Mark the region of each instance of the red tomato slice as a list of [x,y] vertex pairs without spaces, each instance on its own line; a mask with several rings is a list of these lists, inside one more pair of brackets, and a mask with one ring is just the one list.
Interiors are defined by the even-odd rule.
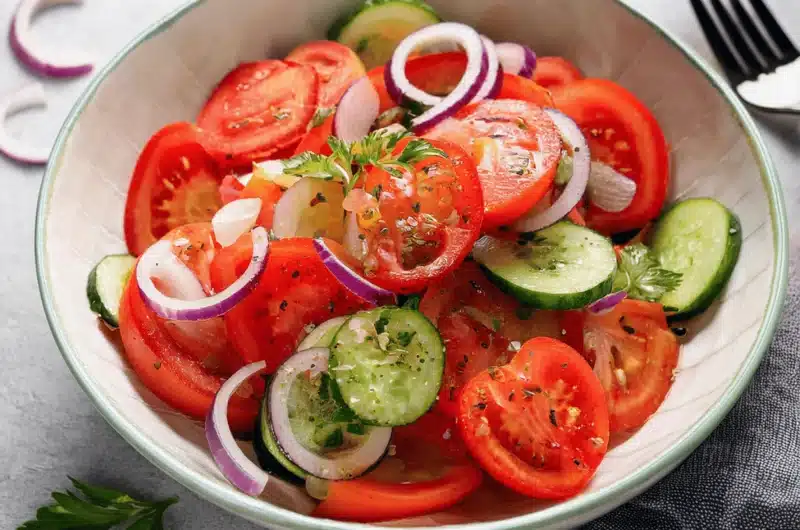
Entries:
[[138,159],[127,194],[124,217],[124,229],[126,242],[129,252],[134,255],[140,255],[152,244],[176,227],[189,223],[209,221],[222,205],[218,190],[222,174],[217,165],[203,147],[201,131],[191,124],[182,122],[169,125],[160,130],[149,140]]
[[508,99],[526,101],[542,107],[553,107],[553,100],[549,91],[544,87],[529,79],[512,74],[504,73],[501,88],[496,99]]
[[338,103],[344,93],[354,81],[364,76],[366,72],[364,65],[356,53],[345,45],[332,41],[313,41],[301,45],[293,50],[285,60],[313,67],[319,77],[320,89],[318,106],[323,107],[333,107]]
[[638,186],[631,205],[620,213],[607,212],[590,204],[586,218],[588,225],[592,228],[607,234],[622,232],[640,228],[659,214],[665,201],[669,182],[669,166],[668,147],[663,133],[653,115],[634,95],[616,83],[601,79],[583,79],[553,90],[553,96],[557,108],[572,118],[581,128],[589,144],[593,160],[604,162],[635,181]]
[[553,56],[538,57],[534,74],[533,81],[546,88],[551,88],[560,87],[583,78],[583,75],[579,69],[565,58]]
[[[265,360],[270,373],[292,354],[300,341],[307,333],[307,326],[320,324],[334,317],[348,315],[367,307],[367,303],[353,295],[333,276],[319,258],[310,239],[293,238],[275,241],[271,244],[267,267],[256,289],[225,316],[229,339],[246,363]],[[244,272],[252,256],[252,244],[249,237],[243,236],[235,244],[220,250],[211,267],[212,284],[218,292],[227,287]]]
[[[180,412],[198,420],[204,419],[217,392],[228,374],[223,374],[184,351],[164,329],[161,320],[146,307],[139,293],[134,274],[124,292],[120,306],[120,331],[126,357],[144,385],[163,401]],[[243,385],[231,399],[228,411],[231,428],[238,432],[249,432],[252,428],[259,409],[259,394],[263,392],[263,384],[259,391],[259,381],[255,380],[249,385]]]
[[[413,173],[403,168],[394,176],[379,168],[371,170],[364,180],[364,189],[373,197],[377,197],[377,207],[367,207],[357,213],[358,225],[367,247],[366,256],[361,260],[365,277],[378,285],[398,293],[412,293],[421,291],[431,282],[447,274],[465,259],[479,235],[483,215],[480,183],[472,160],[461,148],[448,142],[433,140],[432,145],[444,151],[448,157],[429,157],[415,164]],[[402,140],[394,151],[399,154],[410,140]]]
[[506,364],[516,353],[511,341],[517,341],[516,346],[532,337],[541,336],[559,337],[561,328],[556,312],[547,311],[533,311],[520,305],[514,298],[502,292],[488,280],[474,261],[465,261],[461,267],[427,289],[420,303],[420,310],[437,326],[446,348],[445,370],[436,409],[446,415],[457,417],[461,388],[474,376],[490,367]]
[[223,204],[227,204],[241,198],[241,193],[245,186],[238,179],[236,174],[230,173],[224,177],[220,185],[219,190],[220,197]]
[[323,123],[316,127],[311,128],[306,134],[298,145],[293,154],[296,155],[309,151],[319,154],[329,156],[332,152],[327,142],[328,138],[333,135],[333,125],[334,115],[330,115]]
[[608,404],[611,432],[619,432],[641,427],[663,402],[672,384],[674,369],[678,366],[679,346],[676,336],[668,329],[664,312],[661,304],[626,299],[612,311],[603,315],[584,315],[583,330],[584,355],[588,359],[605,390]]
[[455,418],[434,410],[427,413],[410,425],[395,427],[392,433],[392,438],[395,444],[404,448],[408,447],[409,452],[413,450],[412,445],[416,444],[424,446],[418,453],[430,452],[433,447],[443,459],[458,462],[464,461],[468,459],[467,449],[456,426]]
[[224,204],[240,199],[249,198],[259,198],[262,202],[260,213],[258,218],[256,224],[269,230],[272,227],[274,219],[274,209],[278,201],[283,194],[283,190],[280,186],[269,180],[254,173],[246,186],[242,185],[238,178],[233,174],[226,176],[220,186],[220,194]]
[[529,211],[545,196],[552,184],[561,154],[561,139],[557,128],[542,108],[531,103],[517,100],[486,100],[465,107],[452,118],[445,120],[426,134],[427,138],[446,139],[459,145],[473,154],[478,169],[483,195],[485,212],[483,228],[490,229],[509,224]]
[[217,161],[226,167],[247,169],[251,162],[262,160],[282,149],[295,146],[304,134],[317,106],[319,94],[319,81],[315,70],[309,66],[275,60],[266,60],[258,62],[242,64],[228,74],[216,88],[200,113],[197,120],[198,125],[209,133],[208,148]]
[[483,469],[504,485],[522,494],[537,498],[560,499],[575,495],[590,481],[607,450],[609,434],[608,415],[601,385],[581,356],[566,344],[550,338],[541,337],[529,340],[508,365],[484,371],[469,381],[461,396],[458,424],[467,447]]

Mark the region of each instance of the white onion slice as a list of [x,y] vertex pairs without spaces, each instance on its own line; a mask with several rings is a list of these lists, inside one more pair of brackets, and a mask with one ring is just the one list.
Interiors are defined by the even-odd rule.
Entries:
[[591,313],[597,315],[604,314],[612,310],[627,297],[626,291],[616,291],[618,292],[611,293],[587,305],[586,309]]
[[480,36],[484,46],[485,55],[487,62],[487,71],[486,78],[478,91],[471,101],[474,102],[489,98],[494,98],[499,91],[502,78],[499,59],[494,42],[485,36]]
[[[140,258],[136,268],[136,277],[140,292],[146,304],[158,315],[169,320],[204,320],[222,315],[230,310],[250,293],[256,286],[266,267],[269,247],[269,242],[266,230],[260,226],[253,229],[251,233],[253,241],[253,256],[245,272],[224,291],[208,297],[196,297],[197,292],[189,288],[178,298],[167,296],[157,289],[151,278],[158,277],[170,284],[170,290],[176,289],[174,284],[191,285],[185,273],[186,267],[171,251],[171,242],[163,240],[152,245]],[[175,281],[179,276],[180,282]]]
[[497,54],[503,69],[505,72],[521,76],[527,78],[532,78],[536,65],[536,54],[528,47],[520,44],[508,42],[495,44]]
[[28,145],[11,136],[5,128],[5,121],[9,116],[30,108],[46,106],[47,102],[43,86],[39,83],[33,83],[3,98],[0,102],[0,152],[11,159],[24,164],[47,164],[50,152],[50,148],[41,148]]
[[[392,97],[400,103],[406,98],[432,107],[412,120],[412,125],[416,132],[430,127],[453,114],[457,110],[471,101],[486,81],[488,70],[488,57],[481,36],[472,28],[464,24],[452,22],[445,22],[426,27],[406,37],[397,47],[385,70],[385,78],[387,89]],[[429,94],[413,85],[408,79],[405,73],[405,66],[412,51],[443,41],[458,42],[467,54],[467,64],[464,75],[451,93],[443,98]]]
[[319,239],[314,239],[314,247],[324,264],[343,286],[356,295],[376,306],[384,304],[391,304],[396,303],[396,298],[395,294],[372,283],[362,277],[351,269],[330,250],[323,240]]
[[344,451],[340,451],[331,456],[322,455],[308,449],[298,441],[292,429],[288,409],[289,396],[295,379],[302,374],[318,375],[328,370],[329,349],[317,347],[297,352],[284,362],[275,373],[270,385],[268,399],[270,423],[277,442],[287,458],[309,474],[328,480],[338,480],[354,478],[364,473],[384,456],[390,441],[392,429],[387,427],[368,427],[369,431],[364,436],[362,443],[357,446]]
[[229,246],[235,243],[241,235],[245,234],[253,228],[260,213],[262,202],[260,198],[248,198],[233,201],[222,207],[214,216],[211,221],[216,241],[223,247]]
[[588,144],[580,129],[574,121],[564,114],[554,109],[545,109],[545,111],[558,128],[565,143],[571,146],[573,153],[573,171],[572,175],[560,196],[549,208],[542,212],[536,211],[517,221],[514,226],[515,231],[528,232],[536,231],[551,225],[563,218],[577,205],[584,193],[588,182],[591,163],[591,158]]
[[333,134],[345,142],[356,142],[368,134],[372,125],[378,116],[380,109],[380,97],[369,77],[363,76],[352,84],[343,95],[335,112],[333,124]]
[[93,66],[90,62],[80,58],[67,56],[46,58],[45,55],[31,38],[30,29],[32,19],[37,12],[52,6],[69,4],[74,5],[81,4],[83,0],[22,0],[19,4],[16,12],[12,19],[9,31],[9,42],[12,50],[16,57],[32,71],[43,76],[54,77],[75,77],[84,75],[92,71]]
[[225,477],[236,487],[245,493],[252,496],[258,496],[264,491],[270,479],[269,475],[249,459],[237,444],[229,427],[227,414],[228,404],[232,396],[236,391],[248,378],[261,372],[266,369],[266,361],[261,361],[247,365],[242,368],[225,381],[217,393],[207,415],[205,423],[205,434],[212,455],[217,465]]
[[590,202],[605,211],[616,213],[623,211],[631,204],[636,193],[637,185],[633,180],[618,172],[612,167],[601,162],[592,161],[591,168],[587,189],[587,194]]

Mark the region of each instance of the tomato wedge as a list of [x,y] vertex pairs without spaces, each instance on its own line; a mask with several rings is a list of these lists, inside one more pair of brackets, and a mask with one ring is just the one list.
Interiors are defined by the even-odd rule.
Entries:
[[[246,363],[266,360],[268,372],[272,372],[293,353],[300,340],[308,333],[308,326],[317,325],[337,316],[349,315],[368,306],[365,301],[351,294],[328,270],[315,251],[311,239],[292,238],[275,241],[271,244],[267,267],[262,280],[251,294],[224,316],[229,339]],[[220,250],[211,266],[212,285],[219,292],[235,281],[245,270],[252,256],[252,242],[246,234],[233,245]]]
[[464,107],[453,117],[442,122],[426,134],[427,138],[446,139],[459,145],[473,154],[477,166],[483,193],[485,213],[483,225],[484,230],[494,228],[511,223],[532,209],[548,192],[552,184],[561,154],[561,138],[555,125],[541,107],[528,102],[516,100],[487,100]]
[[669,166],[668,147],[663,133],[652,113],[631,93],[616,83],[601,79],[582,79],[552,90],[557,108],[572,118],[581,128],[589,144],[593,159],[608,164],[637,183],[637,188],[633,201],[626,209],[619,213],[607,212],[590,203],[586,218],[588,226],[606,234],[623,232],[640,228],[659,214],[665,202],[669,181]]
[[296,48],[286,57],[286,61],[312,66],[319,76],[320,88],[318,106],[327,108],[335,106],[352,83],[366,74],[365,67],[356,53],[348,47],[335,41],[322,40],[305,43]]
[[495,99],[508,99],[526,101],[542,107],[554,107],[552,96],[549,91],[544,87],[529,79],[512,74],[504,73],[500,91]]
[[140,255],[152,244],[176,227],[189,223],[209,221],[222,205],[218,189],[223,174],[203,146],[203,136],[199,129],[189,123],[181,122],[168,125],[156,133],[148,142],[139,157],[133,174],[126,199],[124,218],[124,230],[127,247],[131,255]]
[[533,81],[546,88],[553,88],[563,86],[583,78],[583,75],[579,69],[565,58],[554,56],[538,57],[534,74]]
[[209,133],[207,144],[209,150],[219,163],[228,168],[249,169],[250,162],[262,160],[287,147],[293,148],[306,132],[307,126],[314,114],[319,98],[319,82],[317,72],[310,66],[276,60],[266,60],[258,62],[242,64],[228,74],[215,89],[197,118],[197,125]]
[[[579,314],[582,318],[584,355],[592,366],[605,390],[608,404],[611,432],[621,432],[641,427],[663,402],[671,386],[679,355],[679,342],[669,329],[661,304],[626,299],[612,311],[604,315]],[[582,319],[577,319],[579,327]]]
[[549,311],[535,311],[524,307],[512,297],[502,292],[488,280],[474,261],[465,261],[461,267],[428,288],[420,304],[420,309],[437,327],[446,347],[445,371],[436,409],[446,415],[455,417],[458,413],[458,406],[462,387],[474,376],[490,367],[506,364],[514,355],[520,343],[537,336],[559,337],[561,329],[557,313]]
[[303,138],[296,148],[293,154],[296,155],[309,151],[319,154],[328,155],[332,152],[327,142],[328,138],[333,135],[333,124],[334,116],[332,115],[327,118],[319,125],[310,129]]
[[[479,235],[483,217],[481,188],[474,163],[463,149],[448,142],[433,140],[431,144],[445,152],[446,157],[428,157],[415,164],[412,172],[401,168],[393,175],[379,168],[371,170],[364,180],[364,189],[378,204],[374,207],[368,206],[356,212],[360,234],[366,245],[366,253],[361,262],[365,277],[380,286],[398,293],[412,293],[421,291],[431,282],[447,274],[465,259]],[[394,153],[401,153],[410,140],[401,140]]]
[[607,451],[609,434],[608,413],[601,386],[588,365],[577,352],[562,342],[549,338],[542,337],[528,340],[508,365],[483,371],[466,385],[460,400],[458,425],[468,449],[484,470],[501,483],[522,494],[542,499],[561,499],[575,495],[589,482]]

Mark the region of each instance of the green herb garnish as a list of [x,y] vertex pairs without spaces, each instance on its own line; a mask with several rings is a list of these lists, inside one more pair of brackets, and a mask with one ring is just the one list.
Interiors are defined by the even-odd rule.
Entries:
[[681,284],[682,274],[664,269],[653,255],[650,249],[643,244],[638,243],[624,248],[620,254],[618,269],[613,282],[613,291],[625,290],[630,298],[652,302],[658,301],[664,294],[673,290]]

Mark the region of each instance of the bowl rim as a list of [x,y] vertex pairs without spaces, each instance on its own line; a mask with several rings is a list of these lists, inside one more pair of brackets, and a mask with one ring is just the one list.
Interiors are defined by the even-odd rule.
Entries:
[[[726,390],[697,423],[660,456],[614,484],[535,512],[497,521],[444,526],[443,528],[469,528],[473,530],[507,530],[537,526],[560,526],[606,513],[646,489],[677,466],[701,444],[724,418],[748,385],[770,344],[780,320],[788,283],[788,223],[780,180],[763,139],[751,115],[721,75],[700,56],[669,31],[622,0],[613,0],[635,17],[646,23],[693,64],[728,103],[748,140],[759,167],[762,181],[769,201],[771,222],[774,233],[775,255],[774,271],[766,312],[757,336],[744,362]],[[166,29],[205,0],[189,0],[140,33],[114,56],[93,78],[73,107],[60,130],[47,165],[38,196],[35,229],[35,258],[37,279],[46,317],[58,347],[73,375],[95,406],[114,429],[144,457],[179,483],[206,499],[228,511],[260,524],[267,522],[297,529],[343,530],[357,528],[380,528],[376,526],[314,518],[275,506],[237,491],[184,465],[115,411],[111,403],[92,382],[61,326],[51,289],[45,250],[46,220],[55,180],[68,138],[81,115],[101,84],[135,48]]]

